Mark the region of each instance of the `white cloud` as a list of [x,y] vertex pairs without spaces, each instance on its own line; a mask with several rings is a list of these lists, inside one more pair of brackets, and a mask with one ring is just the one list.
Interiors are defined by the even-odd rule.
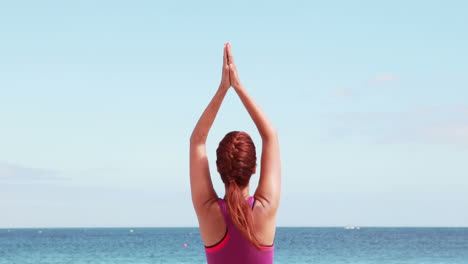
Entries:
[[413,110],[398,112],[365,112],[337,114],[335,117],[339,122],[338,130],[342,133],[329,133],[343,137],[362,137],[375,142],[384,143],[409,142],[419,142],[441,144],[448,144],[463,147],[468,147],[468,106],[460,105],[451,105],[447,106],[439,106],[411,109]]
[[468,124],[451,124],[453,125],[437,126],[429,127],[425,129],[422,133],[427,139],[437,142],[468,146]]
[[0,180],[4,181],[15,182],[34,181],[51,180],[55,180],[64,179],[66,178],[60,177],[58,173],[52,170],[40,168],[36,168],[28,167],[10,163],[0,162]]
[[368,81],[371,83],[382,83],[396,81],[400,80],[400,76],[395,74],[389,73],[383,73],[385,74],[380,74],[375,76]]
[[352,96],[353,94],[351,90],[347,89],[337,89],[333,92],[333,96],[340,98],[348,98]]

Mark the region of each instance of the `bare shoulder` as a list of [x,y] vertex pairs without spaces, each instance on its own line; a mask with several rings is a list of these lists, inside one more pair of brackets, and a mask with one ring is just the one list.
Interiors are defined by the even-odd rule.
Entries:
[[268,200],[263,198],[262,196],[257,195],[253,197],[255,198],[254,211],[259,212],[259,214],[265,217],[275,218],[276,216],[279,205],[279,199],[277,200]]
[[276,225],[277,205],[269,203],[264,200],[260,198],[255,197],[255,203],[253,206],[253,212],[254,224],[257,236],[264,246],[273,245],[276,229]]
[[224,236],[226,232],[226,224],[220,208],[218,203],[218,199],[214,199],[197,208],[196,212],[199,224],[201,236],[205,246],[210,246],[215,244],[221,240]]

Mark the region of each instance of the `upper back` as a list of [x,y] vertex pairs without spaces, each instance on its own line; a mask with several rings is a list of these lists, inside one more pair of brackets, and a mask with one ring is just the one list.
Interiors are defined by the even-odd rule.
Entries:
[[[225,226],[225,232],[223,237],[216,244],[209,246],[205,246],[206,257],[209,264],[224,263],[228,264],[231,263],[243,263],[247,264],[252,263],[257,263],[261,264],[266,263],[272,263],[273,259],[274,247],[273,242],[267,246],[262,247],[262,250],[259,250],[252,245],[242,234],[233,223],[228,212],[226,202],[224,199],[218,199],[217,206],[224,220]],[[251,195],[247,200],[254,212],[259,205],[255,203],[254,199]],[[254,219],[256,231],[257,231],[257,226],[265,230],[265,226],[260,225],[261,221],[255,221],[259,218],[254,214]],[[272,235],[274,238],[274,229]],[[256,233],[260,234],[263,232],[258,232]]]

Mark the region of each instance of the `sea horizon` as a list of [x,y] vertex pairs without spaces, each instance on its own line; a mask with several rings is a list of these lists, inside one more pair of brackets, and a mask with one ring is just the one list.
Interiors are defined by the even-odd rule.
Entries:
[[[200,236],[198,227],[54,227],[0,228],[0,264],[27,264],[31,263],[58,264],[64,263],[75,264],[91,263],[110,264],[118,264],[135,263],[139,264],[160,263],[206,263],[203,241]],[[275,238],[275,263],[308,263],[331,264],[345,263],[364,264],[376,263],[387,264],[438,264],[442,263],[465,264],[468,257],[468,227],[381,227],[371,226],[292,227],[278,226]],[[349,229],[345,227],[357,227]]]
[[[36,226],[38,227],[32,226],[28,226],[24,227],[0,227],[0,229],[63,229],[86,228],[200,228],[197,226],[54,226],[46,227]],[[375,226],[353,225],[338,225],[334,226],[278,226],[275,228],[342,228],[349,227],[370,228],[468,228],[468,224],[467,226],[416,226]]]

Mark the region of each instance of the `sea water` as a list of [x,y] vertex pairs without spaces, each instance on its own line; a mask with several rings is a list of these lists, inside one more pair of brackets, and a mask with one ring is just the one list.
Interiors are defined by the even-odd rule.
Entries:
[[[205,263],[204,247],[197,228],[129,228],[41,228],[19,229],[0,229],[0,264],[85,264],[108,264]],[[437,263],[468,264],[468,228],[396,228],[362,227],[358,229],[346,229],[342,227],[322,228],[298,228],[278,227],[275,242],[275,263],[317,263],[330,264],[341,263],[368,264],[372,263],[383,264],[433,264]]]

